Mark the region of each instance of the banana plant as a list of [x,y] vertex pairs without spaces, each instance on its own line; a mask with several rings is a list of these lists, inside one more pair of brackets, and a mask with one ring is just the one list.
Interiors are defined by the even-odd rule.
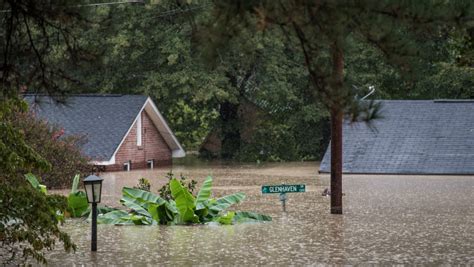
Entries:
[[28,173],[24,175],[25,177],[29,182],[32,186],[32,187],[41,192],[44,194],[47,194],[47,189],[45,185],[39,183],[39,182],[35,175],[31,173]]
[[78,187],[80,179],[80,175],[76,174],[73,180],[73,183],[70,194],[69,194],[67,199],[68,205],[68,212],[70,213],[71,217],[81,217],[87,210],[89,206],[85,192],[81,191],[78,190]]
[[[28,173],[24,175],[27,180],[31,185],[32,187],[40,192],[45,195],[47,195],[47,189],[45,185],[41,184],[35,175],[31,173]],[[60,210],[56,210],[55,214],[54,214],[56,218],[59,222],[64,222],[64,212]]]
[[111,224],[157,225],[156,224],[172,225],[181,224],[190,224],[216,222],[223,224],[231,224],[245,222],[257,222],[270,221],[272,217],[252,212],[226,212],[226,209],[233,205],[241,202],[246,196],[242,193],[238,193],[222,197],[217,199],[211,198],[212,178],[209,176],[204,182],[196,198],[176,179],[171,179],[170,183],[170,187],[172,199],[168,201],[150,192],[134,188],[124,187],[122,193],[121,204],[130,209],[129,212],[121,210],[113,211],[98,217],[98,223]]

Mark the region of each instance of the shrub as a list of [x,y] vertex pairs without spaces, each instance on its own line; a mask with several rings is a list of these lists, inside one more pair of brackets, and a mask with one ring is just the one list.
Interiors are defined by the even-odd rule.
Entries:
[[145,191],[151,192],[150,191],[151,185],[148,179],[144,178],[140,178],[136,187],[135,185],[133,188],[138,189]]
[[[18,113],[12,120],[13,125],[24,134],[25,142],[35,151],[50,163],[52,167],[50,170],[46,171],[36,168],[30,171],[41,178],[41,182],[49,188],[63,188],[70,187],[72,182],[71,177],[78,173],[83,177],[91,172],[92,166],[88,163],[89,159],[82,154],[80,149],[86,140],[82,137],[78,136],[64,136],[64,130],[57,126],[49,124],[45,121],[35,117],[33,113]],[[24,169],[23,173],[29,172]]]
[[[168,183],[164,185],[158,190],[160,197],[168,201],[172,199],[172,194],[170,186],[170,182],[173,178],[174,179],[178,180],[179,179],[174,178],[174,176],[172,172],[168,172],[170,173],[167,173],[166,178],[168,179]],[[197,183],[195,180],[190,180],[189,182],[187,177],[181,174],[180,176],[179,181],[183,187],[187,188],[192,195],[194,193],[195,187]]]
[[65,210],[67,205],[65,196],[53,195],[47,195],[27,184],[19,186],[12,186],[3,184],[0,187],[0,220],[0,241],[2,245],[0,249],[0,261],[6,264],[21,260],[16,256],[21,256],[22,260],[32,257],[41,263],[46,263],[43,251],[53,249],[57,241],[64,242],[64,247],[66,251],[75,250],[75,246],[71,241],[69,236],[65,233],[61,231],[58,225],[60,218],[56,212]]
[[41,262],[45,262],[43,251],[47,249],[52,249],[57,241],[62,242],[66,251],[70,251],[75,248],[67,234],[59,229],[58,224],[61,218],[56,211],[63,211],[67,205],[64,197],[51,195],[47,196],[42,192],[44,188],[40,186],[32,187],[22,175],[32,169],[48,171],[52,166],[26,142],[24,136],[24,131],[20,131],[12,122],[18,119],[15,112],[27,110],[27,104],[19,98],[5,99],[0,98],[0,244],[0,260],[4,265],[15,264],[26,261],[31,256]]

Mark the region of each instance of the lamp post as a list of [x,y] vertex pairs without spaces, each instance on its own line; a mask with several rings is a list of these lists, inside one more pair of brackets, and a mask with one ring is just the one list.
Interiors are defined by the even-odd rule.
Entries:
[[91,251],[97,251],[97,203],[100,203],[101,199],[102,183],[103,179],[95,175],[91,175],[84,179],[84,185],[86,193],[88,203],[92,204],[92,224],[91,247]]

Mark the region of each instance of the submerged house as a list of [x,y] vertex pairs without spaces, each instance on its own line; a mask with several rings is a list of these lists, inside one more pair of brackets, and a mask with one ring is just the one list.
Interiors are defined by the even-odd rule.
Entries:
[[[395,100],[393,101],[382,101],[381,118],[373,121],[374,130],[370,128],[364,123],[343,123],[343,173],[367,174],[474,174],[474,100],[425,100],[421,101]],[[320,165],[320,172],[330,172],[330,146],[329,146]]]
[[82,149],[85,154],[92,159],[92,163],[107,171],[128,170],[170,165],[173,158],[185,157],[185,152],[154,103],[149,97],[140,95],[79,95],[68,97],[65,104],[58,104],[48,97],[26,95],[25,100],[30,103],[30,108],[37,116],[63,128],[65,134],[84,136],[86,141]]

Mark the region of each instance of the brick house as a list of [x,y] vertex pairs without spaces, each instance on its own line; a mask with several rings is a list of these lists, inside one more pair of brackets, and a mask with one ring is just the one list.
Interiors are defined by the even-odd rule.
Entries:
[[64,133],[84,136],[86,141],[82,149],[85,154],[91,158],[91,162],[106,171],[131,170],[171,165],[173,158],[185,157],[185,152],[154,103],[149,97],[140,95],[79,95],[68,97],[65,104],[58,104],[48,97],[26,95],[25,100],[30,103],[30,108],[33,113],[51,123],[58,125],[64,129]]

